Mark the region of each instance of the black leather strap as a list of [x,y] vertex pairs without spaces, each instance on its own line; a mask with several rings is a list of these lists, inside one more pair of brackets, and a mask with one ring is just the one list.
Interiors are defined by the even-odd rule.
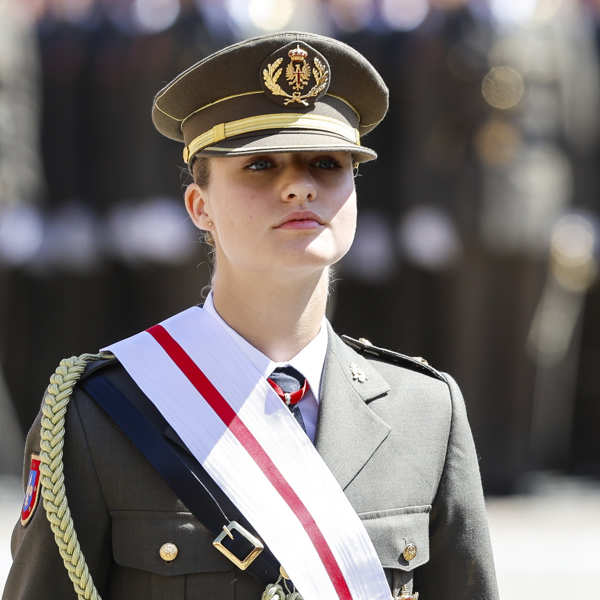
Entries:
[[[134,444],[180,499],[202,524],[216,536],[223,531],[223,526],[234,520],[256,535],[248,522],[214,482],[198,461],[191,455],[167,440],[163,432],[168,428],[168,424],[148,399],[144,397],[144,404],[132,401],[101,373],[96,373],[80,382],[82,388],[107,414],[119,428]],[[275,582],[279,574],[279,564],[267,547],[246,570],[264,584]],[[236,536],[235,540],[228,540],[227,545],[237,556],[244,558],[252,547],[240,536]]]

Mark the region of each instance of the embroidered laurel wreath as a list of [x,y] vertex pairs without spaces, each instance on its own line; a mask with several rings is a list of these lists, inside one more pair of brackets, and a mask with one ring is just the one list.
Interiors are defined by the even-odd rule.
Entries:
[[[306,99],[318,96],[327,86],[329,75],[327,68],[316,56],[313,60],[314,66],[312,70],[312,74],[315,80],[315,85],[305,94],[301,94],[298,88],[290,94],[284,90],[278,82],[281,76],[283,71],[280,66],[283,61],[281,56],[263,70],[263,77],[265,85],[273,95],[285,97],[284,106],[293,103],[299,103],[308,106],[309,104]],[[300,71],[300,81],[304,84],[293,87],[304,87],[310,78],[310,67],[305,61]],[[286,78],[291,85],[297,80],[295,71],[291,61],[286,68]]]

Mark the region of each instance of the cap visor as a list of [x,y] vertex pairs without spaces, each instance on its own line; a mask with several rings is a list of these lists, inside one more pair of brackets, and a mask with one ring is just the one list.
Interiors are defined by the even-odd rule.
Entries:
[[355,144],[333,134],[320,131],[297,130],[295,131],[287,129],[265,133],[247,135],[228,138],[201,150],[198,154],[217,156],[235,156],[261,153],[303,151],[350,151],[357,162],[366,162],[377,158],[376,152],[369,148]]

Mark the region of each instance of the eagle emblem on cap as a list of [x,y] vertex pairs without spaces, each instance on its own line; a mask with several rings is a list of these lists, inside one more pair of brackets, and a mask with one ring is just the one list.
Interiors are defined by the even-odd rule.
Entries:
[[[296,42],[279,50],[268,58],[262,72],[262,82],[270,98],[284,106],[298,104],[306,107],[310,106],[327,91],[330,81],[330,69],[325,58],[308,45]],[[284,72],[283,62],[287,57],[288,61],[285,67],[285,79],[281,77]]]

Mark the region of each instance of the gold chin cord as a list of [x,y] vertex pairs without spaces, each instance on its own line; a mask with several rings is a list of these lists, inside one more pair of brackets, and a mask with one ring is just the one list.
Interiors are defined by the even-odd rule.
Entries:
[[72,582],[78,600],[100,600],[100,596],[94,584],[84,556],[80,548],[67,500],[64,482],[63,467],[63,451],[65,431],[65,417],[74,386],[80,378],[89,362],[110,357],[111,354],[85,354],[63,359],[50,378],[50,382],[45,394],[42,409],[40,453],[41,461],[40,467],[43,504],[48,520],[65,567]]

